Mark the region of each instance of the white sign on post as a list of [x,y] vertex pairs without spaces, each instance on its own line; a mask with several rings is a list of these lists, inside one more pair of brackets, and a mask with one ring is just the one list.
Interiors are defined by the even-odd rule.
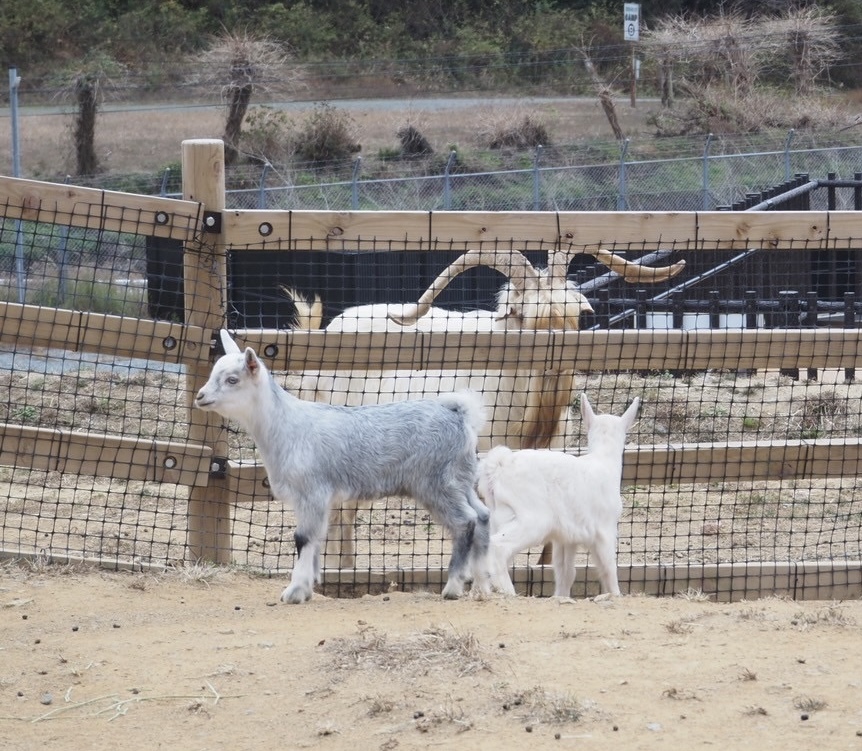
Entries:
[[624,41],[639,41],[640,9],[640,4],[636,3],[624,3]]

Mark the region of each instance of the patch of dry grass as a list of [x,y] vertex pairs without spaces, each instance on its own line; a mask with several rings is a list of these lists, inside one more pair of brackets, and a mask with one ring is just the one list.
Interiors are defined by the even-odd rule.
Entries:
[[326,644],[327,651],[331,654],[333,667],[344,670],[360,668],[407,673],[417,671],[424,674],[431,670],[447,670],[462,676],[491,670],[491,666],[485,655],[485,651],[474,634],[445,627],[433,626],[420,632],[393,639],[389,636],[361,623],[358,637],[334,640]]
[[818,698],[806,696],[795,697],[793,703],[794,707],[799,710],[805,712],[813,712],[822,710],[826,708],[827,704],[824,700]]
[[527,690],[514,693],[505,699],[502,706],[505,712],[515,712],[524,722],[538,724],[561,724],[578,721],[583,717],[585,708],[582,702],[569,692],[550,691],[541,686],[535,686]]
[[706,602],[711,601],[714,595],[708,594],[697,588],[688,588],[688,589],[675,595],[677,598],[692,602]]
[[829,605],[813,611],[800,612],[794,615],[791,624],[799,628],[804,629],[819,625],[830,625],[842,627],[855,626],[855,620],[852,616],[848,615],[845,608],[839,603],[833,603]]

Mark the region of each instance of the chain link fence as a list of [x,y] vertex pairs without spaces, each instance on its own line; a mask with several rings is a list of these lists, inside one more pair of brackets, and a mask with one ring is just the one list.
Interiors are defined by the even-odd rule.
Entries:
[[[732,206],[802,173],[825,178],[828,174],[849,179],[862,171],[862,145],[815,145],[810,135],[805,148],[792,148],[796,133],[792,132],[759,141],[734,137],[695,139],[670,139],[666,142],[593,144],[576,147],[548,147],[495,158],[507,162],[506,168],[483,171],[466,171],[457,152],[451,152],[440,170],[440,158],[432,164],[361,157],[344,166],[313,170],[283,170],[265,164],[256,175],[246,173],[241,181],[248,187],[229,189],[227,199],[232,209],[348,210],[593,211],[624,210],[669,211],[714,210]],[[845,194],[836,209],[853,209],[852,196]],[[738,151],[747,147],[761,150]]]

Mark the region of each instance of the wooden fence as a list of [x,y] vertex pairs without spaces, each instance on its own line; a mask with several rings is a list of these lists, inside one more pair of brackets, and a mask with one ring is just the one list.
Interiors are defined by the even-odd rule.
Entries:
[[[207,377],[216,353],[214,333],[228,322],[228,254],[253,249],[320,251],[373,249],[411,252],[446,244],[459,248],[491,243],[630,247],[645,252],[671,247],[688,252],[758,248],[767,253],[853,250],[862,245],[862,220],[856,212],[698,212],[667,214],[632,212],[563,213],[244,211],[226,209],[222,141],[195,140],[182,143],[183,201],[125,194],[0,177],[4,221],[44,222],[119,232],[147,232],[184,243],[184,319],[181,323],[54,308],[15,302],[0,303],[0,342],[162,362],[183,367],[189,424],[187,439],[177,442],[3,423],[0,465],[175,483],[189,487],[187,515],[188,558],[228,564],[233,560],[231,518],[236,503],[268,493],[261,465],[231,458],[228,433],[220,418],[190,408],[194,394]],[[667,372],[828,369],[846,372],[862,368],[862,329],[794,329],[549,331],[460,334],[454,347],[451,333],[343,333],[253,329],[234,331],[239,344],[253,346],[273,371],[406,369],[565,368],[583,372]],[[860,474],[860,438],[813,438],[641,445],[626,450],[624,477],[626,487],[848,477]],[[835,598],[862,595],[862,567],[857,550],[844,560],[719,562],[664,561],[621,567],[621,586],[630,590],[669,595],[695,586],[724,600],[776,591],[799,597]],[[540,566],[520,566],[514,574],[519,587],[532,594],[549,594],[551,574]],[[394,576],[370,571],[349,573],[358,590],[390,587]],[[435,585],[444,571],[398,573],[397,586]],[[326,570],[324,587],[344,579],[345,571]],[[596,589],[590,574],[579,577],[590,592]]]

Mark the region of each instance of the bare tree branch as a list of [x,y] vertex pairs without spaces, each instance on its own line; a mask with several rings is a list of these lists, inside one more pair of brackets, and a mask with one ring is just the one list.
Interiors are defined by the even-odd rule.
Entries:
[[198,68],[196,82],[219,90],[227,108],[224,135],[226,164],[236,162],[243,122],[254,94],[263,92],[284,93],[295,91],[302,79],[301,73],[291,65],[291,58],[285,46],[269,38],[244,31],[232,32],[224,31],[214,42],[210,48],[195,58]]

